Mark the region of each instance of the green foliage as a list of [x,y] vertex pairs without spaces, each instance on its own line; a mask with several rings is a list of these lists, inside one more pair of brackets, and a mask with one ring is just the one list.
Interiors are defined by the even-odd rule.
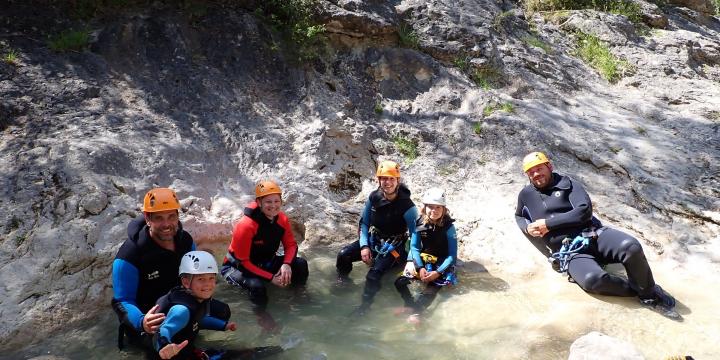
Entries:
[[260,2],[255,11],[256,15],[268,25],[275,32],[281,34],[285,42],[289,44],[298,61],[309,61],[320,57],[326,48],[324,35],[325,31],[324,25],[316,23],[313,19],[314,9],[317,5],[317,0],[266,0]]
[[472,76],[473,81],[480,87],[485,90],[489,90],[496,87],[500,84],[500,80],[503,74],[501,70],[491,65],[486,65],[477,69],[476,69]]
[[513,104],[509,102],[501,103],[502,104],[494,103],[494,102],[487,105],[483,108],[483,116],[487,117],[488,116],[492,115],[494,112],[498,110],[503,111],[507,113],[513,113],[515,109]]
[[18,65],[18,56],[17,52],[13,49],[9,49],[7,53],[6,54],[2,56],[2,61],[8,64],[13,65]]
[[624,72],[630,69],[630,65],[626,61],[619,59],[612,54],[609,49],[600,39],[593,35],[577,32],[578,42],[578,47],[575,53],[583,60],[600,73],[602,77],[612,83],[617,82],[622,76]]
[[609,149],[609,150],[615,154],[619,154],[618,153],[623,150],[621,147],[614,146],[610,146]]
[[85,49],[89,43],[90,37],[89,31],[85,30],[67,30],[49,40],[48,44],[51,49],[58,52],[75,51],[80,51]]
[[641,135],[645,135],[647,134],[647,130],[644,128],[640,126],[637,126],[634,128],[637,133]]
[[383,113],[384,109],[382,104],[380,100],[377,100],[374,107],[374,112],[379,115]]
[[[483,125],[482,121],[476,121],[478,122],[474,122],[472,128],[473,126],[473,133],[477,135],[481,135],[482,131],[482,125]],[[483,112],[485,112],[484,110]]]
[[537,36],[528,34],[522,37],[522,41],[531,46],[542,49],[545,53],[549,54],[552,53],[552,49],[549,44],[546,43],[538,38]]
[[419,156],[418,145],[416,141],[401,135],[396,135],[398,136],[393,137],[393,142],[396,149],[398,151],[409,161],[413,161]]
[[712,0],[713,4],[715,8],[715,13],[716,15],[720,15],[720,0]]
[[453,61],[453,65],[463,72],[466,72],[469,68],[469,62],[468,57],[464,56],[463,57],[459,57],[454,59]]
[[417,49],[419,44],[419,38],[417,34],[410,25],[405,24],[401,24],[398,31],[399,42],[400,46],[413,49]]
[[600,11],[626,16],[631,21],[636,24],[641,23],[641,10],[638,4],[629,0],[524,0],[525,9],[530,13],[541,11],[555,11],[570,10],[593,9]]

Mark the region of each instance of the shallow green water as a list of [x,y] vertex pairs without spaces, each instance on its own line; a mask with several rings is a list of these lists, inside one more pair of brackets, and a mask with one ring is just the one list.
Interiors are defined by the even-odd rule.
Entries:
[[[640,306],[634,298],[590,296],[555,273],[541,271],[530,278],[504,280],[489,273],[476,263],[466,263],[459,268],[460,285],[442,290],[429,311],[428,316],[420,327],[406,323],[407,315],[397,316],[393,312],[403,304],[392,283],[400,269],[383,277],[383,286],[370,312],[361,318],[350,317],[351,310],[359,304],[367,267],[357,262],[351,276],[355,284],[341,290],[335,286],[335,251],[315,249],[303,254],[310,262],[309,298],[299,302],[290,291],[271,287],[269,310],[283,327],[279,334],[270,336],[262,333],[251,311],[246,296],[223,282],[219,283],[216,298],[228,303],[239,326],[236,332],[201,331],[200,346],[237,349],[255,346],[280,345],[300,339],[300,344],[273,359],[557,359],[567,358],[570,345],[577,338],[591,331],[598,331],[635,344],[649,360],[682,353],[695,355],[697,359],[712,358],[720,338],[720,315],[711,307],[718,302],[711,292],[698,292],[697,288],[718,289],[720,281],[676,272],[671,275],[666,269],[657,269],[664,286],[674,291],[686,322],[676,323]],[[116,348],[117,321],[109,306],[106,314],[85,328],[69,330],[19,354],[0,356],[4,359],[26,359],[46,355],[72,359],[132,359],[143,358],[139,351],[119,352]]]

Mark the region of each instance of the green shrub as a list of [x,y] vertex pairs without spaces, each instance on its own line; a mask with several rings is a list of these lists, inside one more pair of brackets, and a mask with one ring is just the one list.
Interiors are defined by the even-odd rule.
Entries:
[[18,63],[18,56],[17,52],[13,49],[9,49],[7,53],[2,57],[2,61],[8,64],[13,65],[17,65]]
[[481,135],[482,131],[482,125],[483,125],[482,121],[478,121],[474,123],[473,124],[473,133],[477,135]]
[[496,87],[500,84],[500,80],[503,74],[501,70],[494,66],[490,65],[485,65],[475,70],[472,76],[473,81],[480,87],[485,90],[489,90]]
[[291,49],[298,61],[308,61],[320,57],[321,53],[326,50],[325,37],[322,35],[326,32],[324,25],[316,23],[313,19],[313,13],[314,9],[317,5],[317,0],[266,0],[260,2],[254,13],[262,20],[275,32],[281,34],[285,42],[291,45]]
[[715,13],[716,15],[720,15],[720,0],[712,0],[715,8]]
[[418,145],[416,141],[400,135],[398,135],[393,138],[393,142],[396,149],[399,152],[409,161],[413,161],[419,156]]
[[609,49],[600,39],[593,35],[577,32],[578,41],[576,54],[593,68],[597,70],[601,75],[605,79],[612,83],[617,82],[622,76],[625,71],[629,70],[630,66],[626,61],[619,59],[612,54]]
[[513,113],[514,111],[514,106],[513,104],[509,102],[506,102],[500,105],[500,110],[509,113]]
[[379,115],[380,114],[382,114],[384,110],[383,106],[380,100],[377,100],[374,107],[374,112]]
[[514,111],[514,106],[512,103],[508,102],[502,103],[503,104],[498,104],[493,102],[487,105],[483,108],[483,116],[487,117],[488,116],[492,115],[494,112],[498,110],[503,111],[509,113],[513,113]]
[[459,57],[454,59],[453,61],[453,65],[463,72],[466,72],[469,68],[469,62],[468,57],[464,56],[463,57]]
[[401,24],[398,31],[399,42],[400,46],[413,49],[417,49],[419,44],[419,38],[417,34],[410,25],[405,24]]
[[555,11],[570,10],[593,9],[600,11],[627,16],[630,21],[637,24],[641,22],[641,10],[639,5],[629,0],[524,0],[525,9],[530,13],[541,11]]
[[494,17],[493,22],[493,28],[497,31],[499,32],[503,30],[505,23],[506,19],[512,15],[513,11],[511,10],[507,10],[509,11],[504,11],[499,13]]
[[67,30],[49,40],[48,44],[51,49],[58,52],[73,51],[80,51],[85,49],[89,43],[90,37],[89,31],[85,30]]

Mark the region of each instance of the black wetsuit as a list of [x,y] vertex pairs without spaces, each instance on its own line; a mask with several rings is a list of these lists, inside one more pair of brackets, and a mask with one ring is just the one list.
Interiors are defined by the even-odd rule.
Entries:
[[[568,273],[573,280],[587,292],[606,295],[646,297],[652,294],[655,283],[649,266],[641,246],[637,239],[621,231],[603,226],[592,214],[592,201],[582,185],[568,177],[553,173],[551,184],[543,189],[537,189],[532,184],[527,186],[520,192],[515,215],[517,224],[523,233],[546,257],[560,249],[563,239],[578,236],[584,231],[594,231],[597,235],[596,240],[590,242],[590,247],[580,254],[573,255],[569,262]],[[545,219],[549,232],[542,238],[533,237],[527,233],[527,225],[539,219]],[[607,273],[601,266],[613,263],[622,263],[625,268],[628,279]]]

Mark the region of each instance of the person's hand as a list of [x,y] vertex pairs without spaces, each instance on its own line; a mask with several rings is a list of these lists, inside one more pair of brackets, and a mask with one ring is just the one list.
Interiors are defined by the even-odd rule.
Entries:
[[230,321],[230,323],[229,321],[225,327],[225,331],[236,331],[237,327],[237,324],[234,322]]
[[162,360],[163,359],[170,359],[175,356],[189,343],[188,340],[185,340],[179,344],[170,343],[161,349],[160,348],[159,354]]
[[546,235],[549,231],[546,224],[545,219],[540,219],[528,224],[527,229],[528,234],[534,237],[542,237]]
[[275,286],[285,287],[291,284],[292,271],[291,266],[287,264],[283,264],[280,268],[278,272],[274,276],[272,282]]
[[423,267],[419,269],[418,276],[420,280],[425,281],[423,280],[428,274],[427,270]]
[[361,249],[361,258],[364,263],[369,266],[372,266],[372,255],[371,250],[367,247],[365,247]]
[[407,262],[405,268],[403,272],[404,276],[412,278],[417,277],[417,272],[414,264],[411,260],[410,262]]
[[427,272],[426,270],[426,274],[423,278],[422,276],[421,279],[424,283],[429,283],[436,280],[436,279],[440,277],[440,273],[436,271]]
[[153,333],[157,332],[160,326],[165,318],[165,314],[156,312],[159,310],[159,305],[155,305],[146,313],[142,321],[143,331],[147,333]]

